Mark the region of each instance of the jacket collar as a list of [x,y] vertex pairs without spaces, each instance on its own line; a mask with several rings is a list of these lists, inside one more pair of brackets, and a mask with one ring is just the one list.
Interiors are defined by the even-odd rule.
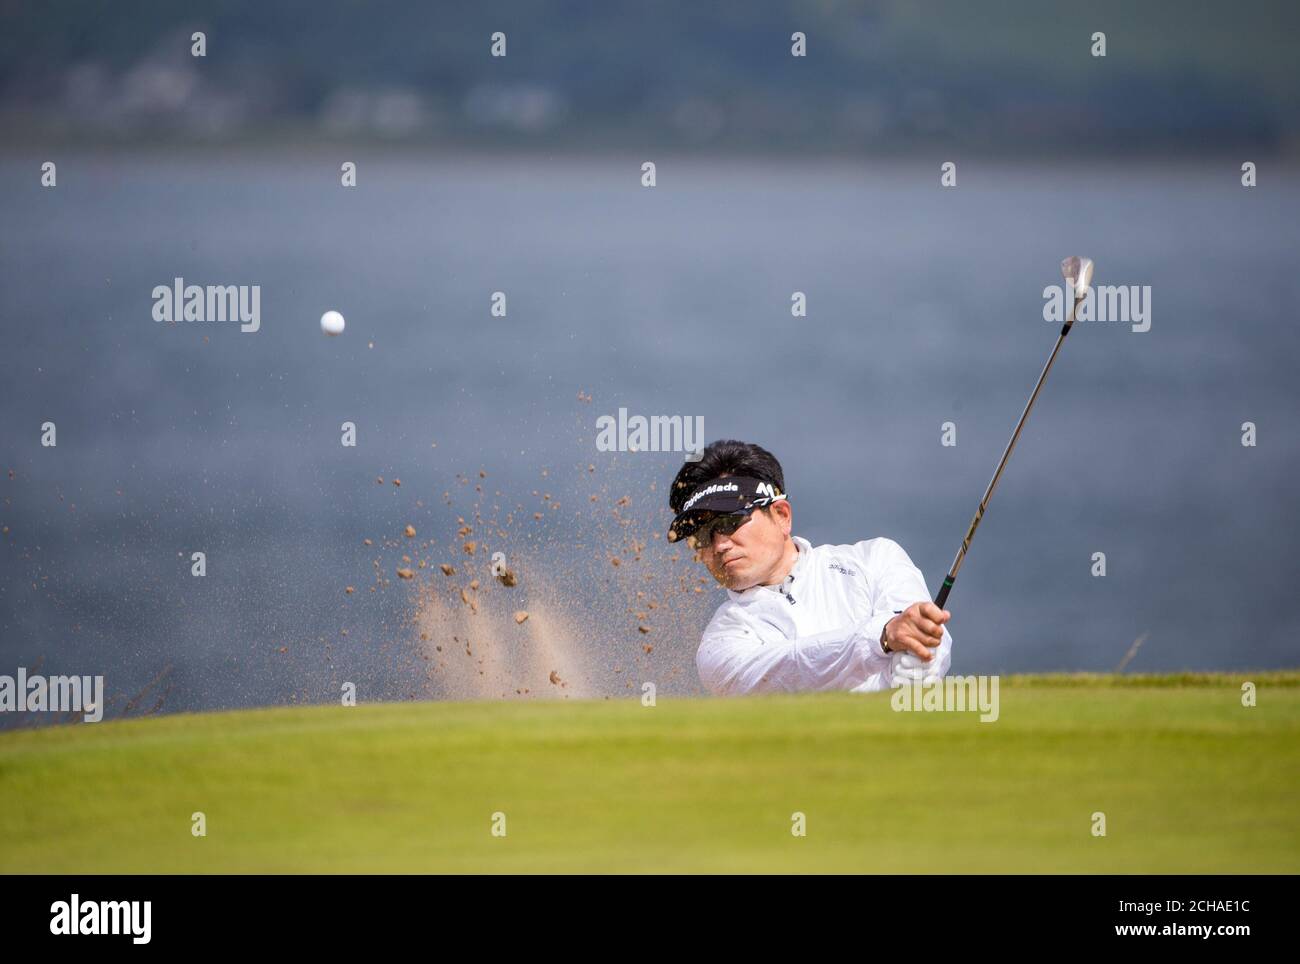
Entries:
[[[808,558],[813,547],[809,541],[798,536],[792,536],[792,540],[799,551],[795,562],[785,581],[787,587],[801,576],[806,567]],[[743,591],[727,590],[729,598],[736,601],[747,602],[757,598],[763,598],[758,593],[774,591],[775,587],[755,586]]]

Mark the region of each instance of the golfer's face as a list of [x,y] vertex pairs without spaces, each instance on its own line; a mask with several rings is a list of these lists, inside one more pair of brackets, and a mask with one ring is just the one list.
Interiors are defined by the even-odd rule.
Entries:
[[756,510],[750,513],[743,524],[730,534],[714,532],[710,544],[701,542],[697,550],[699,560],[704,564],[719,583],[732,590],[741,591],[759,584],[770,573],[780,560],[785,538],[783,530],[766,511]]

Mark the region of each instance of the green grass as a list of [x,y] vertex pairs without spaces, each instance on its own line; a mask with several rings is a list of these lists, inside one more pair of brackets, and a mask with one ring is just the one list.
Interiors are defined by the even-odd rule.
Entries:
[[[651,709],[635,701],[433,703],[279,709],[177,716],[17,731],[0,735],[0,872],[456,872],[611,871],[1300,873],[1300,672],[1168,677],[1005,677],[997,723],[981,724],[976,713],[893,713],[889,695],[824,694],[750,699],[662,699]],[[1241,706],[1241,680],[1258,685],[1258,706]],[[191,836],[192,812],[206,813],[208,836]],[[489,833],[494,810],[506,813],[507,837]],[[1106,813],[1107,836],[1090,834],[1092,812]],[[791,835],[793,812],[806,814],[807,836]]]

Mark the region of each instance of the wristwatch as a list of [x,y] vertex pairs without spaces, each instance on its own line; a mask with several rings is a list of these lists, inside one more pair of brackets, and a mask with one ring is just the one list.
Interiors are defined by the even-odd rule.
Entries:
[[[892,618],[882,628],[882,633],[880,638],[881,648],[883,653],[888,654],[894,652],[889,646],[887,640],[887,628]],[[894,611],[895,616],[901,614],[901,610]]]

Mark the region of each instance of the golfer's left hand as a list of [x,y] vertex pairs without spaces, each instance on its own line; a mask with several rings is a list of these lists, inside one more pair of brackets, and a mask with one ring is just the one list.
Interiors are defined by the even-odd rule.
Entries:
[[898,654],[910,654],[921,663],[929,663],[936,655],[932,650],[941,644],[944,624],[950,619],[951,613],[928,601],[911,604],[906,610],[889,621],[885,629],[885,636],[890,650]]

